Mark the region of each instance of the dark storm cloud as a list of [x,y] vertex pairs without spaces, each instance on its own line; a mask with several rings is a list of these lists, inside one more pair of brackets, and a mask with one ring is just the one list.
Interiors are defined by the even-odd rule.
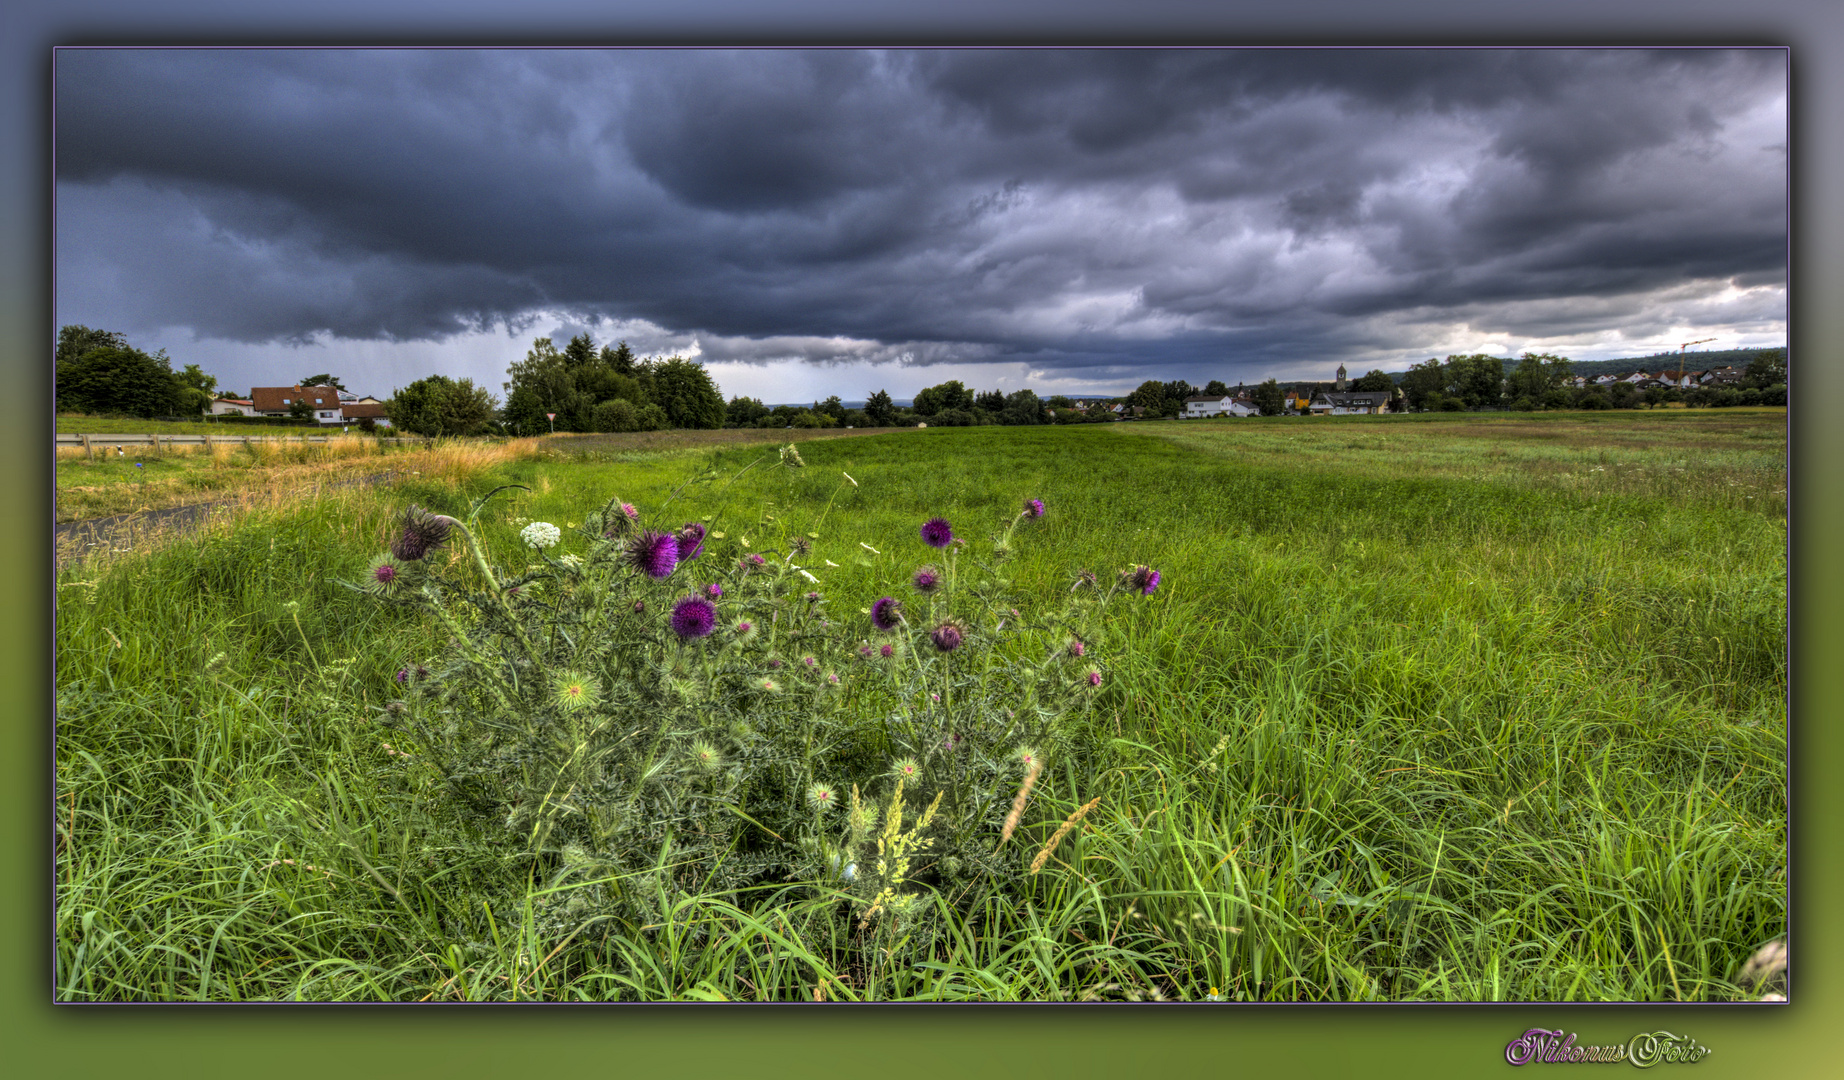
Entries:
[[56,66],[60,319],[112,324],[128,320],[250,342],[330,333],[348,338],[429,339],[488,325],[522,328],[549,311],[576,321],[638,320],[708,341],[707,357],[932,362],[1003,359],[1062,369],[1277,361],[1353,349],[1419,349],[1414,328],[1490,317],[1563,335],[1657,323],[1646,297],[1697,282],[1711,295],[1729,281],[1774,284],[1784,275],[1784,55],[1773,51],[1016,51],[500,52],[95,50],[60,52]]

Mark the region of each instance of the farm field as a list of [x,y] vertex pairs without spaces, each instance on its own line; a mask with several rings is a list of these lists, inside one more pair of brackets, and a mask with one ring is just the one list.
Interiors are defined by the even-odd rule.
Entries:
[[[893,432],[712,432],[751,440],[604,436],[404,451],[380,484],[263,500],[147,550],[72,563],[57,575],[56,994],[60,1000],[1729,1000],[1741,961],[1786,928],[1786,479],[1784,409],[1527,416],[1276,419]],[[397,607],[339,584],[366,580],[410,503],[459,518],[483,503],[474,533],[499,579],[533,582],[517,602],[532,654],[562,655],[604,624],[565,618],[578,605],[637,642],[681,593],[722,580],[716,632],[662,652],[660,683],[736,676],[775,688],[707,706],[727,719],[684,744],[732,762],[731,772],[683,772],[688,827],[663,840],[645,819],[590,832],[564,813],[557,836],[617,835],[654,844],[658,866],[576,840],[520,848],[529,805],[487,798],[439,763],[474,715],[498,715],[455,640],[487,641],[499,607]],[[650,528],[703,522],[707,549],[628,613],[638,573],[597,560],[609,499],[628,500]],[[1042,715],[1029,772],[993,757],[982,789],[901,740],[915,717],[938,717],[950,734],[1012,731]],[[775,793],[852,790],[894,809],[827,873],[828,824],[802,849],[795,837],[828,811],[775,810]],[[571,725],[632,704],[606,674],[580,707],[547,689],[529,699]],[[874,630],[873,602],[902,596],[918,632]],[[938,604],[965,622],[952,655],[929,650]],[[963,576],[942,596],[918,594],[910,578],[926,562]],[[824,773],[755,748],[797,732]],[[486,580],[453,541],[438,571],[463,584]],[[132,482],[60,466],[60,493]],[[932,551],[917,529],[939,515],[967,545]],[[1066,677],[1065,696],[1016,691],[1018,671]],[[1106,595],[1071,639],[1088,572]],[[1160,571],[1155,589],[1108,589],[1140,565]],[[556,549],[529,547],[533,521],[563,527]],[[745,630],[758,588],[777,623]],[[890,661],[854,659],[859,644],[897,643]],[[301,486],[281,460],[244,469]],[[881,868],[925,838],[907,872]],[[951,791],[943,825],[918,824]],[[209,454],[173,466],[209,473]]]

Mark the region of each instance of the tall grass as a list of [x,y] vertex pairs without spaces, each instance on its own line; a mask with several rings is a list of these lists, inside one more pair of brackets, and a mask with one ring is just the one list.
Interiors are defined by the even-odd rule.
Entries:
[[[1773,421],[1659,434],[1642,419],[1559,440],[1548,450],[1571,472],[1598,440],[1652,440],[1585,485],[1532,482],[1507,445],[1459,425],[1423,425],[1413,441],[1373,454],[1362,423],[931,430],[804,445],[805,470],[735,474],[763,452],[748,446],[609,461],[455,455],[382,486],[253,506],[240,521],[145,553],[68,570],[58,578],[58,995],[71,1000],[1140,999],[1358,1000],[1714,1000],[1740,993],[1731,976],[1756,945],[1785,931],[1784,516]],[[332,579],[357,576],[405,501],[452,513],[502,481],[528,485],[482,520],[484,542],[510,560],[522,518],[569,524],[613,493],[767,548],[813,532],[829,610],[849,620],[923,561],[915,527],[938,512],[977,541],[1035,495],[1052,508],[1009,567],[1029,620],[1084,570],[1111,573],[1133,556],[1155,560],[1166,578],[1109,640],[1089,750],[1046,771],[1007,850],[1025,868],[1072,811],[1101,799],[1020,888],[938,892],[905,935],[859,923],[835,897],[776,886],[673,904],[646,926],[589,921],[565,936],[537,930],[550,883],[507,879],[409,784],[375,717],[395,695],[394,672],[437,645],[432,627],[341,590]]]

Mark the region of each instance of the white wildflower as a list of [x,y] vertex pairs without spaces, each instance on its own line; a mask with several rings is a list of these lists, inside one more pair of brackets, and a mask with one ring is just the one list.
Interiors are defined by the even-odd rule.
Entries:
[[520,539],[532,548],[546,549],[554,546],[561,540],[561,530],[553,524],[547,522],[535,521],[520,531]]

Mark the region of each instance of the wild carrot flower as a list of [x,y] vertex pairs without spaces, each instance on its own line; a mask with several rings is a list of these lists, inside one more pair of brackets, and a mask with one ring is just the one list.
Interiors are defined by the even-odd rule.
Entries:
[[1045,505],[1042,500],[1033,498],[1027,501],[1025,505],[1027,516],[1034,518],[1041,518],[1045,512]]
[[407,563],[420,560],[431,550],[444,544],[458,523],[454,518],[432,513],[412,504],[406,510],[399,534],[390,545],[391,553]]
[[648,530],[640,533],[629,541],[625,551],[625,559],[632,566],[656,580],[670,576],[679,561],[680,552],[678,539],[671,534],[653,530]]
[[902,604],[888,595],[875,601],[871,610],[871,620],[878,630],[887,632],[895,629],[902,621]]
[[928,520],[921,528],[921,536],[924,542],[930,546],[939,549],[948,547],[954,539],[949,522],[942,518],[936,517]]
[[940,587],[941,577],[940,571],[936,566],[929,564],[918,568],[912,579],[912,584],[917,591],[926,595],[935,592]]
[[702,551],[702,544],[706,534],[706,528],[699,522],[687,522],[677,534],[678,561],[688,561],[698,557]]
[[807,799],[810,805],[816,812],[823,813],[835,807],[839,803],[837,790],[833,785],[817,783],[810,786],[807,792]]
[[555,689],[554,698],[559,707],[566,711],[573,711],[596,704],[600,698],[600,687],[595,677],[572,671],[566,671],[559,676]]
[[546,522],[533,522],[522,529],[519,535],[522,542],[531,547],[541,550],[555,546],[561,540],[561,531],[556,525]]
[[931,634],[931,640],[937,649],[942,652],[952,652],[960,646],[964,637],[962,626],[956,620],[949,620],[936,627]]
[[706,600],[696,596],[687,596],[676,603],[670,617],[671,628],[682,639],[703,637],[711,633],[715,626],[715,608]]

